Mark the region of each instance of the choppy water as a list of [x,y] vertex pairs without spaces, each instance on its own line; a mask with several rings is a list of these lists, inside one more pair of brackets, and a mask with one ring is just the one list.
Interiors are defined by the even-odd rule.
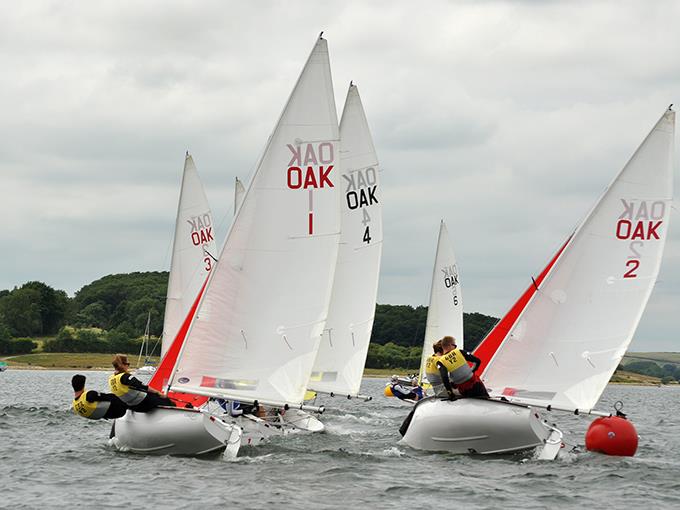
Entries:
[[[70,412],[70,371],[8,371],[0,375],[0,508],[63,508],[77,506],[111,508],[211,508],[234,506],[241,508],[416,508],[510,508],[611,507],[680,508],[680,388],[609,386],[599,406],[606,409],[621,398],[642,439],[635,458],[616,458],[590,453],[563,453],[556,462],[537,462],[524,456],[482,458],[418,452],[398,443],[398,426],[410,408],[403,403],[382,397],[383,380],[364,380],[362,391],[374,395],[374,401],[366,403],[327,398],[322,400],[329,410],[322,416],[328,431],[315,435],[296,435],[275,439],[266,446],[243,448],[237,461],[225,462],[219,455],[206,459],[142,456],[117,452],[106,446],[110,424],[78,418]],[[560,414],[553,415],[567,435],[568,442],[581,444],[590,419]],[[106,373],[88,372],[88,388],[106,389]]]

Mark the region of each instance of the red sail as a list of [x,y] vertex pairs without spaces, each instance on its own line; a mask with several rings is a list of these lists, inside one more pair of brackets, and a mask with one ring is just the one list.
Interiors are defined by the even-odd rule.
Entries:
[[572,236],[570,236],[527,290],[522,295],[502,319],[498,322],[477,347],[474,351],[474,355],[480,358],[481,364],[478,370],[478,374],[483,374],[489,362],[495,354],[502,343],[533,296],[544,279],[571,239]]
[[[198,307],[201,298],[206,286],[208,277],[200,290],[188,314],[178,332],[172,344],[165,355],[149,383],[149,387],[161,391],[168,382],[180,351]],[[178,407],[184,407],[190,404],[196,408],[202,405],[209,399],[207,397],[196,395],[173,392],[169,392],[168,396],[175,402]]]

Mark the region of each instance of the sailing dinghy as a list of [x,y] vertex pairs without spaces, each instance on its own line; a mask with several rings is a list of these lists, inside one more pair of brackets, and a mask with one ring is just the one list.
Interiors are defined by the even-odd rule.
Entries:
[[[426,376],[426,366],[427,360],[433,353],[432,345],[445,336],[453,336],[461,349],[464,345],[463,328],[463,313],[462,294],[458,267],[453,248],[445,222],[441,220],[438,236],[436,252],[431,283],[425,333],[417,384],[423,388],[423,392],[426,396],[431,386]],[[409,386],[413,384],[413,378],[398,378],[400,383]],[[391,389],[391,383],[387,383],[385,396],[393,396]],[[405,402],[414,403],[411,399],[401,399]]]
[[[170,271],[167,291],[161,351],[162,357],[166,355],[186,318],[190,313],[214,263],[213,255],[216,251],[213,229],[212,213],[192,156],[186,153],[176,218]],[[181,409],[168,409],[163,412],[139,413],[128,411],[124,417],[116,420],[111,444],[122,450],[143,453],[201,454],[220,448],[233,436],[232,443],[239,434],[226,425],[217,433],[217,426],[198,408],[206,402],[207,398],[186,395],[176,401],[180,408],[189,403],[196,408],[192,411]],[[159,378],[154,375],[149,385],[160,390]],[[179,430],[184,436],[183,441],[177,441],[176,436]],[[137,374],[148,373],[138,369]],[[147,320],[147,337],[149,325]]]
[[543,445],[542,458],[554,458],[559,448],[561,433],[540,419],[537,409],[564,410],[579,414],[602,414],[593,409],[631,341],[657,278],[667,235],[672,198],[675,112],[668,109],[581,224],[511,309],[487,336],[474,352],[482,361],[483,379],[492,396],[492,400],[469,399],[449,400],[427,399],[415,406],[410,422],[402,426],[403,442],[418,449],[459,453],[503,453]]
[[308,388],[316,392],[351,398],[358,397],[369,401],[371,397],[359,395],[374,320],[382,246],[382,198],[380,194],[378,160],[358,90],[355,84],[350,84],[340,124],[341,151],[340,156],[342,173],[341,230],[339,251],[327,321],[311,375]]
[[419,374],[419,383],[425,380],[425,366],[427,358],[432,354],[432,345],[445,336],[454,336],[457,346],[462,349],[464,344],[462,292],[459,277],[459,271],[453,248],[445,222],[441,220],[432,278],[424,342]]
[[[116,424],[115,439],[120,447],[142,452],[198,454],[238,442],[259,442],[263,437],[295,429],[322,430],[321,423],[303,410],[323,411],[302,403],[327,317],[340,233],[339,179],[339,135],[326,40],[318,38],[251,179],[218,258],[152,380],[150,386],[164,389],[179,402],[190,396],[260,404],[282,410],[277,424],[251,416],[232,417],[209,402],[199,409],[161,408],[145,415],[136,412],[124,431]],[[241,432],[248,421],[256,426]]]

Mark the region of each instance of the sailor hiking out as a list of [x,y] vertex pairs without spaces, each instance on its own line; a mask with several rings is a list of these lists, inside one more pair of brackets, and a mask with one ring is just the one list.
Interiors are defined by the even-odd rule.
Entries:
[[[479,397],[488,398],[489,396],[484,384],[475,373],[481,364],[481,360],[467,351],[462,349],[457,348],[454,337],[446,336],[441,341],[443,351],[443,355],[438,359],[437,363],[442,379],[442,381],[449,395],[453,398],[453,388],[457,389],[460,393],[462,397]],[[469,362],[473,363],[475,367],[470,367]]]
[[156,407],[161,406],[175,407],[175,403],[165,396],[144,384],[134,377],[129,374],[129,363],[125,355],[117,354],[114,358],[112,362],[114,369],[114,374],[109,377],[109,385],[112,393],[122,400],[127,407],[136,412],[147,412]]
[[122,417],[127,410],[127,406],[115,395],[107,393],[102,393],[92,390],[86,390],[85,387],[86,376],[79,374],[75,374],[71,381],[74,392],[74,398],[72,405],[75,414],[85,418],[96,420],[101,419],[113,419]]

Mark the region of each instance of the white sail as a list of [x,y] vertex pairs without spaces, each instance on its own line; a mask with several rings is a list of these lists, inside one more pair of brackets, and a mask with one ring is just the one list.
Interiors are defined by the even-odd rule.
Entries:
[[161,351],[161,356],[165,355],[181,326],[209,272],[214,264],[213,258],[216,253],[212,215],[204,190],[191,155],[186,154],[176,221],[170,272],[167,293]]
[[236,214],[245,194],[245,188],[242,182],[237,176],[235,179],[234,198],[234,216]]
[[420,370],[420,381],[424,376],[426,358],[433,354],[432,345],[438,340],[445,336],[453,336],[459,349],[464,347],[463,326],[463,311],[462,294],[459,279],[459,273],[453,248],[446,225],[442,219],[440,226],[436,254],[433,271],[425,334]]
[[341,184],[341,237],[335,276],[327,322],[308,387],[316,391],[356,396],[359,391],[370,340],[375,310],[382,245],[382,198],[380,194],[378,161],[357,86],[350,84],[340,125],[342,179]]
[[174,391],[262,402],[266,404],[301,404],[326,320],[337,254],[340,225],[339,191],[341,184],[338,153],[339,135],[326,40],[319,38],[296,84],[254,173],[207,286],[181,351],[170,386]]
[[629,345],[657,278],[668,228],[673,186],[673,148],[675,113],[668,109],[574,234],[533,297],[510,330],[484,374],[486,385],[496,394],[568,408],[591,409],[596,403]]

